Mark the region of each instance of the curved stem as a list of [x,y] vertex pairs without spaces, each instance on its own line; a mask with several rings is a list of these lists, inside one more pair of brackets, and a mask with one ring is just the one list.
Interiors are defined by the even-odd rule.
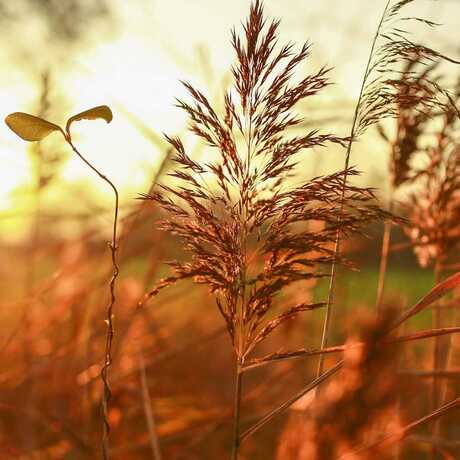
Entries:
[[[361,86],[357,104],[356,105],[346,153],[345,166],[345,172],[342,186],[340,206],[340,212],[339,216],[342,214],[344,206],[346,188],[346,184],[348,177],[347,171],[349,167],[352,147],[353,146],[359,111],[367,80],[370,74],[372,59],[377,41],[379,37],[383,22],[386,16],[391,0],[387,0],[385,8],[374,36],[365,71]],[[330,324],[331,320],[333,299],[334,295],[338,256],[340,251],[340,246],[341,234],[339,229],[336,236],[333,260],[331,270],[325,318],[323,328],[321,344],[321,348],[325,348],[328,344]],[[317,373],[317,378],[323,374],[325,355],[320,355]]]
[[113,191],[115,199],[113,224],[112,233],[112,240],[109,245],[111,252],[111,258],[113,269],[112,277],[109,284],[110,292],[110,300],[106,312],[107,332],[106,339],[104,364],[101,370],[101,377],[103,384],[103,399],[102,403],[103,421],[103,428],[102,451],[104,460],[108,460],[110,456],[109,449],[109,441],[110,425],[108,417],[108,408],[112,394],[109,383],[108,374],[109,369],[112,363],[112,346],[114,334],[113,319],[113,310],[116,300],[115,289],[115,285],[119,272],[119,268],[117,258],[117,230],[119,206],[119,194],[117,189],[113,182],[104,175],[83,156],[74,145],[71,140],[70,133],[63,133],[66,141],[77,156],[92,170],[103,180],[110,186]]

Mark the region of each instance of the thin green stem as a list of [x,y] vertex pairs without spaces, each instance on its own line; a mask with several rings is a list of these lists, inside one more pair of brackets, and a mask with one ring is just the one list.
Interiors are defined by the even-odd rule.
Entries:
[[[342,214],[345,200],[346,184],[348,176],[347,171],[349,167],[352,148],[354,140],[360,106],[368,78],[370,74],[370,70],[375,47],[380,34],[381,28],[387,13],[391,0],[388,0],[376,31],[373,40],[359,94],[358,101],[356,105],[346,153],[345,164],[345,172],[342,187],[340,207],[340,215]],[[323,328],[321,343],[321,348],[327,347],[328,343],[330,326],[332,314],[332,306],[334,299],[336,276],[338,257],[340,251],[341,231],[337,230],[334,249],[334,255],[331,269],[327,303],[326,308],[326,313]],[[325,355],[320,355],[317,373],[317,378],[323,373],[324,367]],[[340,226],[340,217],[339,219],[339,228]]]
[[119,194],[117,189],[113,182],[104,175],[85,158],[72,143],[70,133],[67,131],[64,135],[67,143],[78,157],[103,180],[110,186],[113,191],[115,199],[114,208],[114,214],[112,232],[112,240],[109,246],[111,253],[111,258],[113,269],[113,273],[109,284],[110,294],[110,298],[106,313],[107,332],[106,337],[104,365],[101,370],[101,379],[103,383],[103,396],[102,405],[103,427],[102,449],[103,459],[106,460],[110,459],[109,440],[109,436],[111,428],[108,416],[109,403],[112,395],[109,383],[108,371],[112,364],[112,347],[114,334],[113,317],[113,311],[116,300],[115,290],[116,280],[119,274],[119,269],[117,257],[117,232],[119,205]]

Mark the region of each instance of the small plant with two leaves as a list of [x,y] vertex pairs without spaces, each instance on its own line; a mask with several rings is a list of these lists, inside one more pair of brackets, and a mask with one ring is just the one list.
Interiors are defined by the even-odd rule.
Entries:
[[9,128],[25,141],[32,142],[40,141],[54,132],[59,132],[73,151],[86,165],[111,187],[115,197],[112,235],[112,239],[109,246],[111,251],[111,260],[113,268],[113,272],[110,282],[110,298],[106,315],[107,330],[104,363],[101,370],[101,378],[104,385],[102,406],[103,418],[103,459],[109,459],[109,445],[108,440],[110,429],[108,414],[108,407],[111,397],[108,374],[112,361],[112,344],[114,335],[113,316],[113,311],[116,301],[115,286],[119,271],[117,259],[117,232],[119,205],[119,196],[117,188],[112,181],[95,167],[76,147],[72,141],[71,132],[72,123],[82,120],[89,120],[102,119],[108,123],[112,122],[113,115],[111,109],[104,105],[95,107],[72,116],[67,121],[65,128],[41,118],[27,113],[19,112],[12,113],[6,117],[5,121]]

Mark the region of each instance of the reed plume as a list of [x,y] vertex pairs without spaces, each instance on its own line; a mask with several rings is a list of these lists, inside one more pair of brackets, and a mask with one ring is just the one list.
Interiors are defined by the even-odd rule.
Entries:
[[[439,60],[431,65],[420,68],[416,55],[413,60],[409,60],[404,66],[401,77],[402,80],[415,80],[418,84],[414,87],[409,83],[401,86],[396,119],[395,118],[396,130],[392,137],[385,129],[382,123],[377,124],[377,129],[380,136],[389,145],[389,178],[391,193],[411,180],[413,176],[413,161],[416,156],[423,152],[423,139],[426,135],[429,127],[429,123],[436,115],[435,111],[442,113],[438,107],[420,107],[419,101],[426,92],[423,83],[427,79],[434,82],[438,82],[440,78],[433,74],[439,65]],[[417,98],[406,100],[408,93],[414,91],[419,93]],[[427,92],[425,97],[430,98],[431,94]]]
[[[383,127],[383,123],[377,123],[377,129],[381,138],[388,144],[389,150],[388,170],[389,177],[388,210],[393,212],[395,195],[401,187],[410,182],[413,177],[414,160],[423,152],[423,141],[432,119],[438,113],[443,113],[444,107],[421,104],[420,101],[433,99],[431,91],[425,88],[424,81],[439,83],[439,77],[434,75],[434,71],[439,67],[440,61],[435,61],[429,65],[419,62],[416,54],[402,66],[401,81],[408,80],[408,84],[403,84],[399,90],[400,94],[397,103],[397,115],[395,121],[396,128],[394,136],[390,136]],[[391,238],[391,222],[386,222],[384,227],[376,301],[377,309],[382,305],[385,286],[385,280],[388,263]],[[416,98],[408,98],[409,94],[418,93]],[[410,85],[411,80],[416,81],[418,85]]]
[[[456,108],[460,98],[460,82],[455,95],[451,97],[452,105],[449,110],[437,115],[433,138],[428,146],[422,154],[424,160],[421,166],[414,168],[412,181],[416,190],[410,194],[406,204],[409,219],[405,230],[411,240],[418,262],[422,267],[433,266],[435,279],[439,282],[443,278],[447,268],[449,260],[453,259],[453,250],[460,243],[460,233],[458,229],[458,223],[460,216],[460,155],[458,130],[459,122],[458,112]],[[435,342],[433,354],[433,369],[435,373],[443,371],[445,366],[449,364],[450,342],[437,338]],[[437,376],[433,379],[432,394],[432,407],[436,408],[443,399],[440,380]],[[433,313],[433,327],[440,328],[445,321],[443,317],[440,305],[435,305]],[[435,422],[434,436],[439,438],[439,422]],[[437,455],[433,451],[433,458]]]
[[169,261],[175,274],[162,280],[143,302],[166,287],[180,280],[189,278],[208,286],[225,321],[236,356],[235,423],[233,459],[237,458],[239,439],[239,415],[241,396],[242,369],[247,356],[281,324],[303,312],[322,307],[324,303],[298,303],[273,316],[276,297],[284,288],[298,281],[329,276],[326,269],[336,258],[332,248],[338,229],[344,235],[355,233],[371,222],[389,216],[376,205],[373,190],[347,184],[343,187],[345,176],[357,176],[358,171],[349,168],[296,185],[301,151],[335,144],[344,145],[347,140],[315,129],[300,135],[293,135],[292,130],[303,120],[295,111],[295,105],[300,101],[313,96],[328,86],[328,68],[324,67],[294,83],[294,70],[309,57],[311,45],[306,43],[296,52],[293,44],[278,46],[277,32],[279,21],[267,22],[261,2],[256,0],[251,7],[242,38],[232,31],[232,44],[238,60],[233,68],[234,87],[224,95],[225,112],[218,115],[204,94],[185,82],[191,102],[178,101],[178,106],[188,114],[192,133],[211,147],[214,153],[213,161],[200,164],[192,159],[178,137],[166,137],[175,151],[173,159],[178,166],[169,175],[176,183],[160,186],[158,191],[142,196],[160,204],[167,216],[160,224],[163,230],[175,234],[182,240],[184,249],[190,256],[187,261]]
[[[413,176],[410,182],[414,184],[416,190],[410,194],[406,206],[408,213],[408,224],[405,229],[413,243],[419,264],[424,267],[432,265],[437,261],[442,265],[446,264],[450,251],[460,242],[460,234],[456,228],[460,214],[460,155],[458,129],[459,123],[459,117],[454,105],[448,110],[438,115],[436,121],[438,125],[427,148],[422,152],[423,162],[419,167],[413,167]],[[452,100],[455,105],[460,101],[460,82],[456,94]]]

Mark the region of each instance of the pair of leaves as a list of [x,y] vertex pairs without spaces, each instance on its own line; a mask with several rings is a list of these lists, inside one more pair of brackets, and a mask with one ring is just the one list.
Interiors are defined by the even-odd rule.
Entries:
[[42,140],[54,131],[60,131],[66,138],[70,136],[70,127],[73,122],[85,119],[90,120],[103,119],[108,123],[112,122],[113,115],[110,108],[104,105],[95,107],[77,114],[69,118],[67,122],[65,132],[60,126],[38,117],[22,112],[16,112],[11,114],[6,117],[5,121],[9,128],[24,140],[33,142]]

